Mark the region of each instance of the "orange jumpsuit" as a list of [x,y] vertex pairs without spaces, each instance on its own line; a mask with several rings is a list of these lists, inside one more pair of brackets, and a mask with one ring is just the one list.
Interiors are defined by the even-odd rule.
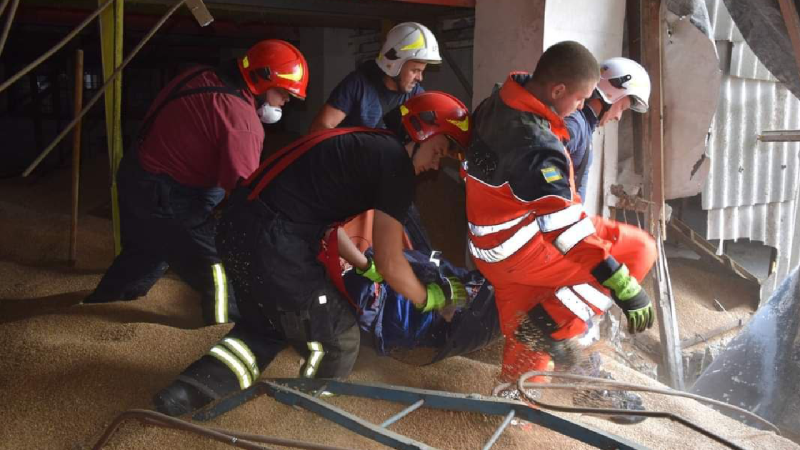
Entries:
[[[647,233],[635,227],[587,215],[575,190],[572,165],[563,143],[569,137],[564,122],[523,87],[528,75],[513,72],[504,85],[478,107],[474,114],[475,134],[463,170],[466,186],[469,250],[474,263],[495,288],[501,328],[506,340],[503,358],[502,378],[511,380],[530,370],[552,370],[555,347],[562,341],[585,333],[588,319],[604,312],[613,304],[606,290],[592,273],[597,267],[627,265],[632,275],[640,281],[653,265],[656,254],[654,241]],[[528,339],[530,333],[520,334],[520,325],[527,319],[546,335],[544,340]],[[545,314],[531,314],[540,305]]]

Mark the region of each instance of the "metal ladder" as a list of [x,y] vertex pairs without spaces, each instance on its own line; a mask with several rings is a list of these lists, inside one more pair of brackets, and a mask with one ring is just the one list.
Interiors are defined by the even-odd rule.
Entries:
[[[604,431],[557,416],[518,401],[494,397],[486,397],[476,394],[459,394],[447,392],[376,384],[358,384],[327,380],[297,378],[262,381],[195,414],[192,419],[198,421],[208,421],[233,409],[257,397],[265,394],[286,405],[303,408],[319,415],[358,434],[395,449],[404,450],[438,450],[433,447],[392,431],[387,428],[422,406],[434,409],[477,413],[487,415],[504,416],[504,420],[484,446],[483,450],[489,450],[515,417],[547,428],[600,449],[617,450],[647,450],[644,447]],[[323,393],[352,396],[400,403],[410,405],[378,426],[326,402],[321,397]]]

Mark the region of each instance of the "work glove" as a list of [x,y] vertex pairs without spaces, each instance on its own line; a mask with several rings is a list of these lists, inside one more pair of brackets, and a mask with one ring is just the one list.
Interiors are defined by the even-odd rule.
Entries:
[[[427,296],[425,305],[421,307],[421,312],[429,312],[435,310],[440,310],[448,306],[460,307],[466,304],[468,297],[466,288],[457,277],[444,277],[448,283],[440,285],[436,283],[430,283],[426,286]],[[419,305],[417,308],[420,309]]]
[[356,268],[356,273],[376,283],[379,283],[383,282],[383,276],[378,272],[372,257],[367,256],[368,264],[367,269],[363,270]]
[[650,299],[646,293],[641,287],[635,277],[631,276],[627,267],[623,264],[605,281],[601,284],[611,290],[612,297],[616,304],[622,309],[626,316],[628,321],[628,329],[630,334],[642,332],[651,327],[654,322],[654,312]]

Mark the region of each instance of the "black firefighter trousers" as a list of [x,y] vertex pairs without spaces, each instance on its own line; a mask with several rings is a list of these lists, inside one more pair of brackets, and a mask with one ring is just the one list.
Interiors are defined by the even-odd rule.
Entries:
[[330,281],[324,267],[317,259],[325,226],[293,224],[258,199],[248,201],[249,188],[239,187],[234,192],[218,226],[217,247],[235,291],[241,317],[230,332],[203,357],[191,365],[177,379],[190,384],[211,398],[217,398],[251,386],[280,351],[291,345],[305,360],[298,376],[342,379],[350,374],[358,353],[360,335],[354,309]]
[[233,295],[215,246],[216,220],[212,211],[224,199],[224,190],[220,188],[198,188],[183,186],[169,176],[149,173],[141,168],[135,150],[123,157],[117,176],[120,209],[122,250],[104,275],[94,292],[85,299],[83,303],[102,303],[120,300],[132,300],[146,294],[169,267],[196,291],[200,292],[204,321],[208,324],[224,323],[235,320],[237,314]]

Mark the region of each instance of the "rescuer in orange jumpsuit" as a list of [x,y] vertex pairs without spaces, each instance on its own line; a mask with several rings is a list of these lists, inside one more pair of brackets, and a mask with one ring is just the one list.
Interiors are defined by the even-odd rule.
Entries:
[[591,317],[601,314],[615,302],[625,313],[631,333],[641,332],[653,325],[654,315],[650,300],[638,283],[651,268],[656,256],[654,240],[645,232],[635,227],[587,215],[575,188],[572,164],[564,145],[569,137],[563,118],[582,106],[594,91],[600,75],[598,63],[588,50],[576,42],[566,41],[552,46],[542,55],[533,74],[511,73],[505,83],[480,105],[474,113],[475,130],[462,173],[466,179],[466,187],[469,251],[477,267],[495,287],[502,332],[506,339],[501,378],[510,381],[531,370],[553,370],[554,366],[572,366],[577,360],[568,339],[584,334]]

